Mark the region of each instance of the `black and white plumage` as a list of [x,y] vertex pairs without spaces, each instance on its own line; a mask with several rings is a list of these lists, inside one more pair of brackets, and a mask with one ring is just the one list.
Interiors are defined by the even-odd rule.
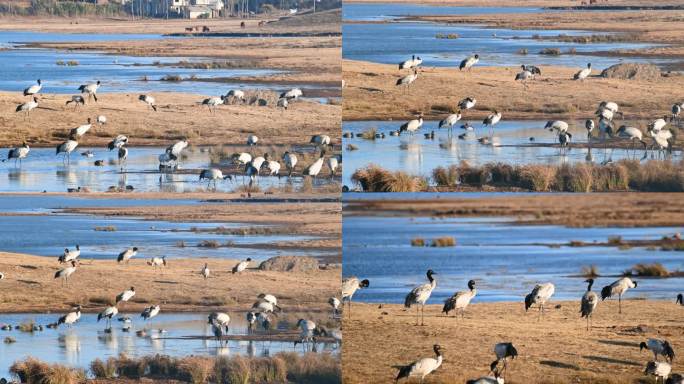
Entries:
[[74,103],[74,109],[78,108],[79,105],[84,106],[85,104],[85,99],[83,96],[79,95],[73,95],[70,100],[66,101],[65,105],[70,105],[68,104]]
[[330,299],[329,297],[328,303],[332,308],[332,312],[333,318],[337,317],[339,315],[339,311],[341,303],[339,299],[335,297],[331,297]]
[[405,131],[412,135],[415,132],[422,127],[424,122],[422,113],[417,115],[415,119],[410,120],[405,123],[401,125],[398,131],[400,136],[402,134],[400,133]]
[[415,82],[418,77],[418,71],[416,67],[413,72],[397,80],[395,84],[397,86],[405,86],[407,90],[413,82]]
[[498,372],[494,372],[494,376],[486,376],[471,380],[466,381],[466,384],[503,384],[505,383],[504,379],[498,376]]
[[22,159],[27,157],[30,151],[29,145],[25,141],[20,147],[13,148],[8,151],[7,159],[2,161],[8,161],[14,159],[16,166],[17,160],[21,165]]
[[259,312],[256,316],[256,321],[259,326],[266,332],[270,332],[274,324],[271,318],[267,313],[263,312]]
[[252,305],[252,309],[262,313],[276,313],[282,311],[281,307],[271,301],[263,299],[259,299]]
[[493,129],[496,124],[501,120],[502,116],[501,112],[496,111],[498,110],[493,110],[493,113],[489,114],[483,121],[484,128],[485,127],[489,127],[490,134],[490,138],[493,137]]
[[395,379],[395,383],[404,378],[406,379],[419,378],[420,382],[422,383],[427,375],[433,372],[441,366],[443,360],[442,349],[440,345],[434,345],[433,350],[436,356],[432,357],[423,358],[407,365],[401,366],[395,366],[395,368],[399,370],[398,374]]
[[103,115],[98,115],[96,119],[97,123],[101,125],[105,125],[107,122],[107,117]]
[[583,69],[574,74],[573,79],[576,80],[583,80],[587,78],[591,73],[591,63],[588,63],[586,68]]
[[537,284],[529,294],[525,298],[525,310],[527,311],[535,304],[539,305],[539,316],[541,317],[544,311],[544,306],[554,293],[555,292],[555,288],[554,284],[549,282],[541,284]]
[[165,149],[165,153],[172,155],[177,159],[181,158],[182,154],[182,153],[189,145],[189,143],[187,139],[184,138],[180,140],[169,146]]
[[244,102],[245,100],[245,92],[241,90],[230,90],[225,96],[224,100],[229,100],[232,102],[237,102],[235,101]]
[[70,136],[78,137],[82,136],[89,131],[92,127],[92,123],[91,118],[87,118],[87,123],[74,128],[70,131]]
[[619,302],[619,313],[621,313],[621,298],[628,290],[633,288],[637,288],[637,282],[632,280],[628,277],[624,277],[617,280],[611,284],[602,288],[601,295],[602,301],[613,296],[617,295]]
[[646,150],[647,144],[643,139],[643,134],[641,130],[635,127],[623,125],[618,128],[616,132],[618,137],[624,138],[630,140],[632,143],[632,149],[634,149],[636,142],[640,142]]
[[665,382],[665,384],[684,384],[684,375],[676,373],[674,374],[672,374]]
[[672,113],[671,117],[671,121],[679,121],[679,117],[682,111],[682,108],[684,108],[684,103],[680,104],[681,103],[676,103],[672,106],[671,111]]
[[251,334],[254,330],[254,324],[256,323],[257,319],[257,315],[254,311],[250,311],[246,313],[246,318],[248,325],[248,334]]
[[458,105],[461,110],[467,110],[472,108],[476,105],[477,101],[476,99],[471,97],[466,98],[459,101]]
[[593,130],[595,129],[595,124],[593,120],[591,119],[587,119],[585,122],[585,128],[587,131],[587,136],[588,140],[591,140]]
[[412,58],[408,60],[402,61],[404,62],[399,63],[399,70],[406,69],[410,69],[418,67],[422,62],[423,60],[419,57],[414,56],[416,55],[412,55]]
[[147,321],[158,315],[160,312],[160,306],[158,305],[155,305],[145,308],[141,314],[141,317],[146,321]]
[[64,160],[70,163],[70,156],[72,152],[76,149],[79,143],[73,135],[70,138],[61,144],[56,147],[56,156],[63,152],[64,156]]
[[97,321],[99,322],[102,319],[106,319],[107,324],[106,329],[111,329],[111,322],[112,318],[116,316],[119,312],[117,307],[115,306],[107,306],[102,312],[98,313]]
[[646,375],[651,375],[656,377],[656,384],[658,381],[658,379],[662,379],[662,382],[665,383],[671,372],[672,368],[670,364],[666,362],[649,361],[646,366],[644,373]]
[[213,97],[204,99],[201,104],[207,106],[210,112],[211,113],[215,113],[216,108],[220,105],[224,104],[225,102],[225,96],[221,95],[223,96],[217,97]]
[[516,74],[515,79],[515,81],[520,81],[525,85],[526,81],[534,78],[534,74],[530,71],[526,69],[524,65],[522,65],[522,71]]
[[38,107],[39,103],[38,102],[38,98],[33,96],[32,100],[29,101],[25,103],[19,104],[16,108],[15,112],[25,112],[27,117],[30,115],[30,111]]
[[134,287],[132,285],[130,288],[122,292],[116,296],[116,304],[120,303],[121,302],[126,302],[128,301],[135,296],[136,292]]
[[338,158],[337,156],[330,156],[328,159],[327,163],[329,170],[330,168],[330,174],[332,178],[335,174],[335,172],[339,165]]
[[531,65],[522,65],[522,70],[524,70],[528,71],[534,75],[541,75],[541,70],[537,66]]
[[311,320],[305,319],[299,319],[297,325],[300,330],[300,340],[295,341],[294,344],[302,343],[307,349],[310,344],[315,342],[315,335],[318,328],[315,322]]
[[80,255],[81,254],[80,247],[77,243],[74,250],[71,250],[67,248],[66,247],[63,253],[57,260],[61,263],[67,263],[77,259]]
[[114,139],[109,142],[107,147],[109,151],[120,148],[123,146],[128,144],[128,137],[125,135],[117,135]]
[[461,70],[461,71],[465,69],[469,71],[471,70],[471,68],[479,62],[479,56],[480,55],[476,54],[472,56],[470,56],[460,62],[459,66],[459,70]]
[[324,162],[325,151],[321,151],[318,159],[316,160],[302,171],[302,174],[308,176],[312,176],[315,180],[315,177],[319,174],[322,169]]
[[147,265],[154,267],[155,271],[158,268],[162,268],[167,266],[167,262],[165,256],[161,256],[163,257],[154,257],[147,261]]
[[208,263],[205,263],[205,264],[201,270],[201,274],[205,280],[209,278],[210,276],[210,270],[208,266]]
[[[405,299],[405,308],[410,308],[413,304],[421,307],[416,309],[421,309],[421,325],[424,325],[424,308],[425,304],[431,295],[432,291],[435,289],[437,282],[433,275],[437,274],[433,270],[429,269],[426,274],[429,282],[425,284],[420,285],[411,290],[407,295]],[[416,323],[418,320],[418,312],[417,314]]]
[[208,324],[215,324],[225,329],[226,335],[229,331],[229,325],[231,320],[230,316],[226,313],[222,312],[213,312],[208,315]]
[[282,93],[281,92],[280,97],[281,99],[292,100],[296,100],[300,97],[303,96],[303,92],[298,88],[294,88],[290,90]]
[[597,294],[591,290],[594,283],[594,279],[590,278],[584,281],[588,283],[587,290],[581,299],[581,303],[580,312],[582,318],[586,318],[587,322],[587,332],[590,328],[590,322],[592,318],[593,313],[596,308],[598,304],[599,299]]
[[461,119],[462,115],[460,110],[457,111],[457,112],[449,115],[445,118],[439,122],[439,128],[448,128],[450,132],[452,128],[452,127]]
[[269,158],[269,154],[268,153],[264,154],[264,160],[265,160],[262,165],[261,168],[266,168],[269,176],[276,176],[280,177],[280,174],[279,174],[281,166],[279,162],[274,160],[270,160]]
[[281,108],[282,108],[282,111],[280,112],[284,112],[284,110],[287,110],[289,105],[288,99],[284,98],[280,98],[277,100],[276,107]]
[[507,368],[507,361],[510,357],[511,360],[516,358],[518,355],[517,349],[513,346],[512,342],[503,342],[495,344],[493,351],[496,358],[490,365],[490,370],[497,373],[497,366],[501,361],[504,366],[504,373]]
[[567,132],[569,127],[568,123],[564,121],[558,120],[554,120],[556,121],[547,121],[547,122],[544,128],[549,130],[550,131],[563,132]]
[[681,294],[681,293],[677,295],[676,300],[676,304],[678,304],[684,306],[684,294]]
[[297,156],[293,153],[289,153],[291,152],[287,151],[282,155],[282,159],[285,165],[288,170],[288,177],[290,177],[295,168],[298,161]]
[[351,302],[354,294],[358,289],[363,288],[367,288],[370,284],[368,279],[359,280],[357,277],[350,277],[342,280],[342,286],[341,293],[342,303],[347,302],[348,304],[348,317],[351,317]]
[[128,265],[129,260],[135,256],[137,255],[138,249],[137,247],[132,247],[125,250],[118,255],[117,260],[118,263],[124,262]]
[[64,324],[68,326],[69,327],[73,326],[81,317],[81,306],[79,305],[74,308],[74,310],[60,317],[57,322],[57,326]]
[[232,268],[232,272],[233,274],[240,273],[247,269],[248,266],[251,261],[251,258],[246,258],[246,259],[239,262]]
[[671,345],[667,340],[661,339],[650,338],[645,342],[640,342],[640,351],[645,349],[649,350],[653,352],[655,361],[658,361],[658,355],[661,355],[667,359],[671,364],[675,357],[675,353]]
[[144,94],[140,94],[142,95],[139,95],[138,100],[139,100],[147,105],[151,108],[156,112],[157,111],[156,102],[155,98],[152,96]]
[[321,146],[330,146],[331,144],[331,140],[330,136],[322,134],[318,135],[315,135],[311,137],[310,142],[311,144],[315,144]]
[[255,135],[249,135],[247,139],[247,145],[250,146],[256,146],[258,142],[259,138]]
[[124,170],[129,151],[127,147],[125,145],[120,147],[119,147],[117,155],[118,163],[122,171]]
[[561,149],[561,154],[564,154],[564,150],[569,146],[570,139],[572,138],[572,134],[566,131],[567,132],[559,132],[557,136],[558,137],[559,145]]
[[89,99],[92,97],[96,102],[98,101],[97,96],[97,92],[100,86],[101,86],[101,82],[99,80],[94,83],[84,84],[85,85],[80,85],[78,89],[81,93],[83,93],[87,94]]
[[224,175],[220,169],[214,168],[203,170],[200,172],[199,179],[200,181],[204,180],[208,180],[207,187],[209,187],[210,183],[214,182],[214,188],[216,188],[216,184],[217,180],[223,180],[232,179],[232,175]]
[[275,306],[277,306],[278,301],[276,296],[271,294],[260,293],[257,297],[257,298],[268,302],[274,305]]
[[67,267],[60,270],[55,273],[54,278],[56,279],[61,278],[63,283],[63,285],[68,285],[68,281],[69,277],[74,274],[77,268],[77,264],[76,260],[72,260],[70,266]]
[[40,79],[39,78],[35,84],[28,87],[23,90],[23,95],[26,96],[32,96],[37,94],[41,91],[42,87],[42,83]]
[[251,154],[244,152],[240,153],[235,153],[232,155],[232,159],[233,163],[240,165],[245,165],[251,162],[252,158]]
[[456,311],[456,315],[457,317],[460,310],[462,318],[464,317],[465,311],[471,300],[476,296],[477,292],[475,288],[475,280],[469,280],[467,285],[469,289],[466,291],[460,291],[453,294],[452,296],[445,300],[442,312],[448,316],[450,311]]

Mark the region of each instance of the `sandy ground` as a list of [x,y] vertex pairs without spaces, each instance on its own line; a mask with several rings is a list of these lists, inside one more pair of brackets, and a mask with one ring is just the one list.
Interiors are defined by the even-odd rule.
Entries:
[[[256,134],[264,144],[304,144],[309,142],[311,135],[327,134],[334,138],[339,138],[340,106],[322,104],[301,100],[292,104],[291,108],[285,111],[271,107],[262,107],[243,105],[225,105],[218,107],[215,114],[209,113],[208,108],[199,105],[204,96],[172,93],[154,93],[159,110],[155,113],[145,104],[137,100],[137,94],[101,93],[97,102],[92,101],[76,110],[71,106],[65,106],[65,102],[70,99],[69,95],[44,94],[39,97],[39,107],[31,112],[28,119],[21,113],[15,113],[15,106],[29,99],[17,93],[0,92],[0,146],[16,146],[25,140],[31,146],[51,146],[63,142],[71,129],[86,123],[88,116],[94,121],[98,115],[105,115],[108,120],[105,126],[96,125],[78,141],[81,146],[104,146],[118,134],[129,135],[129,146],[156,145],[166,146],[183,137],[187,137],[191,145],[245,144],[248,134]],[[231,88],[227,84],[226,92]]]
[[386,200],[350,202],[345,203],[344,215],[360,215],[445,216],[476,217],[510,217],[522,224],[547,225],[562,225],[579,227],[594,226],[638,227],[643,226],[684,226],[684,202],[681,202],[681,194],[675,193],[593,193],[591,194],[543,194],[531,196],[525,195],[478,198],[459,198],[453,195],[430,200]]
[[[139,311],[147,306],[158,303],[164,311],[208,311],[218,308],[233,310],[248,310],[260,292],[272,293],[282,302],[285,311],[323,310],[328,308],[327,299],[338,294],[340,279],[340,268],[333,268],[304,273],[263,271],[250,269],[241,274],[233,275],[230,271],[238,260],[197,258],[193,259],[171,259],[161,272],[146,264],[146,260],[134,259],[127,265],[118,265],[114,254],[111,260],[84,259],[66,287],[62,287],[62,282],[53,278],[56,271],[64,267],[54,258],[0,252],[0,271],[5,274],[0,302],[0,312],[27,312],[62,311],[75,304],[84,305],[84,311],[94,312],[100,310],[119,293],[131,286],[136,287],[136,297],[130,302],[120,305],[121,311]],[[211,269],[211,277],[205,281],[199,272],[206,261]],[[249,268],[256,268],[259,263],[252,263]]]
[[[520,384],[535,383],[592,383],[596,384],[645,383],[643,373],[646,362],[654,358],[649,351],[640,352],[638,344],[650,337],[664,338],[670,341],[676,352],[684,345],[684,324],[681,319],[684,307],[675,305],[673,301],[626,301],[623,305],[623,315],[618,315],[617,301],[601,302],[597,308],[591,331],[587,332],[585,326],[579,315],[579,302],[552,302],[543,319],[539,322],[536,308],[526,315],[522,300],[518,303],[475,303],[470,305],[465,319],[447,318],[441,315],[441,305],[426,305],[424,327],[415,326],[414,313],[405,312],[401,305],[354,304],[351,320],[344,319],[345,339],[343,349],[343,379],[345,383],[390,383],[396,374],[393,365],[407,364],[419,358],[433,356],[432,344],[440,344],[444,349],[444,363],[435,373],[426,379],[425,383],[461,383],[487,374],[489,363],[494,360],[493,345],[499,342],[512,342],[520,355],[508,368],[506,383]],[[676,358],[672,372],[681,372],[684,368],[683,363]]]
[[[654,81],[621,80],[593,77],[581,82],[572,80],[572,76],[579,68],[540,66],[543,76],[528,82],[528,89],[515,80],[515,75],[520,71],[519,67],[476,67],[469,73],[459,72],[456,62],[452,68],[422,68],[417,79],[408,90],[394,85],[400,77],[405,76],[408,72],[398,70],[396,66],[344,60],[343,64],[346,86],[343,91],[344,103],[342,115],[344,120],[408,120],[421,111],[428,120],[443,119],[446,115],[444,106],[457,111],[459,101],[466,97],[474,97],[477,101],[475,108],[463,112],[463,120],[482,119],[496,109],[501,112],[503,120],[526,119],[582,119],[593,117],[599,103],[605,99],[618,103],[625,119],[655,119],[669,112],[673,103],[681,96],[680,90],[684,85],[684,76],[663,77]],[[600,73],[600,68],[593,73]]]

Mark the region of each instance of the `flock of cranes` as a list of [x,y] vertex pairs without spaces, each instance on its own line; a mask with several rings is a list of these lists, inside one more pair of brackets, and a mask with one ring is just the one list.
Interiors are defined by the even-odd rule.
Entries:
[[[629,277],[623,277],[601,288],[600,296],[591,290],[595,281],[592,277],[584,281],[589,285],[580,300],[580,318],[585,318],[587,331],[591,330],[591,320],[600,301],[616,297],[618,301],[618,313],[622,313],[621,302],[624,295],[630,290],[638,287],[638,283]],[[677,374],[670,376],[672,362],[675,356],[674,348],[667,340],[650,338],[639,345],[640,350],[650,350],[654,355],[654,361],[649,361],[644,372],[662,379],[664,383],[681,383],[682,376]],[[489,366],[489,375],[467,381],[467,384],[504,384],[507,359],[513,359],[518,355],[518,351],[511,342],[501,342],[494,346],[495,359]],[[422,383],[425,377],[440,367],[443,361],[442,353],[444,349],[439,345],[433,345],[435,357],[426,357],[407,365],[394,366],[399,371],[395,380],[417,378]],[[412,306],[417,306],[416,325],[424,326],[424,307],[437,286],[436,273],[430,268],[426,273],[428,282],[415,287],[405,296],[404,307],[408,310]],[[475,280],[468,280],[467,290],[456,292],[444,301],[442,311],[448,318],[452,310],[457,318],[459,314],[463,317],[466,309],[474,297],[478,294]],[[555,285],[550,282],[536,284],[524,299],[525,312],[529,311],[533,306],[537,306],[539,314],[537,321],[541,321],[546,305],[555,293]],[[342,287],[342,301],[348,301],[348,311],[351,318],[351,300],[357,289],[369,287],[370,283],[367,279],[361,280],[356,277],[350,277],[343,280]],[[684,305],[684,295],[678,293],[676,305]],[[659,361],[658,356],[663,356],[668,361]]]
[[[280,177],[281,161],[291,177],[298,163],[297,154],[287,151],[278,159],[271,158],[267,152],[260,156],[246,152],[238,153],[233,157],[234,165],[238,166],[238,173],[242,170],[243,175],[249,177],[249,186],[253,185],[261,174]],[[95,122],[89,116],[86,123],[72,129],[68,133],[67,140],[56,146],[56,155],[63,155],[63,162],[69,166],[72,154],[79,145],[79,139],[89,132],[95,123],[102,125],[107,123],[107,116],[100,115],[95,118]],[[170,145],[164,152],[158,156],[160,173],[172,172],[177,170],[184,151],[189,145],[188,139],[183,138]],[[326,150],[332,147],[330,136],[321,134],[312,136],[310,142],[319,148],[320,156],[307,166],[302,168],[302,175],[316,178],[321,172],[326,161]],[[129,156],[129,136],[120,133],[109,142],[107,147],[109,151],[117,150],[118,164],[122,173],[126,172],[126,163]],[[231,90],[225,95],[204,99],[201,104],[206,105],[211,113],[215,113],[217,107],[228,102],[233,103],[246,103],[245,92],[241,90]],[[43,89],[43,82],[39,79],[36,84],[28,87],[23,92],[24,96],[30,96],[30,100],[17,106],[16,111],[25,113],[27,118],[33,109],[38,108],[38,95]],[[97,92],[103,83],[98,81],[82,85],[77,89],[82,93],[72,97],[66,104],[84,105],[86,101],[92,99],[97,102]],[[232,180],[233,175],[225,175],[221,169],[213,167],[199,171],[199,180],[208,182],[216,188],[218,180]],[[28,157],[30,152],[30,146],[25,142],[20,146],[10,149],[6,161],[14,160],[15,166]],[[303,96],[301,89],[295,88],[279,94],[277,106],[286,109],[289,103],[297,100]],[[330,176],[334,177],[336,171],[343,162],[340,154],[327,157],[327,166],[330,171]],[[153,112],[157,112],[158,108],[154,96],[147,94],[140,94],[137,99],[146,105]],[[248,146],[253,149],[260,140],[256,135],[250,134],[246,141]],[[89,150],[80,154],[85,157],[92,157],[96,154]],[[103,166],[104,160],[95,160],[94,165]]]
[[[658,158],[665,158],[666,154],[671,153],[675,143],[676,133],[675,124],[679,126],[681,113],[684,108],[684,102],[676,102],[671,109],[671,114],[656,119],[647,124],[644,131],[633,123],[621,120],[619,127],[615,122],[614,117],[624,118],[622,111],[618,111],[618,104],[611,101],[602,101],[596,112],[597,123],[593,118],[585,120],[589,149],[587,160],[594,160],[591,156],[592,133],[595,127],[599,127],[598,138],[606,150],[609,139],[628,140],[631,145],[628,150],[634,150],[638,142],[642,145],[645,151],[642,160],[648,156],[648,150],[657,151]],[[447,115],[438,123],[438,128],[447,128],[450,137],[453,127],[464,117],[465,111],[476,106],[477,99],[471,96],[461,99],[457,104],[459,109],[455,112]],[[399,63],[399,70],[410,70],[409,74],[399,78],[396,82],[396,86],[404,86],[406,90],[418,79],[419,68],[423,63],[422,58],[414,56],[410,59]],[[572,138],[567,121],[548,121],[545,128],[555,131],[561,155],[565,154]],[[477,138],[480,143],[493,146],[497,142],[494,137],[494,128],[502,119],[502,113],[494,108],[482,122],[482,127],[490,129],[487,137]],[[400,126],[398,130],[390,132],[390,136],[399,136],[403,131],[412,134],[422,128],[424,123],[423,114],[419,112],[415,118],[408,121]],[[541,74],[541,69],[532,65],[521,65],[521,72],[516,74],[515,81],[521,81],[526,87],[526,82]],[[470,71],[480,60],[480,56],[476,54],[462,60],[458,69]],[[583,81],[591,75],[592,71],[591,63],[573,75],[574,80]],[[473,136],[469,133],[475,129],[471,124],[465,123],[460,127],[467,132],[458,136],[462,141]],[[430,133],[425,133],[425,138],[434,139],[434,130]],[[612,153],[607,159],[604,152],[604,163],[612,162]],[[650,148],[645,140],[647,136],[651,138]]]

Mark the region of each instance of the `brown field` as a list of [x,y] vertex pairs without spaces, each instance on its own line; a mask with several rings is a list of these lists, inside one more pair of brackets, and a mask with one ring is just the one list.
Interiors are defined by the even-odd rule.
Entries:
[[550,225],[562,225],[578,227],[597,226],[635,227],[652,226],[684,226],[684,202],[680,202],[682,194],[676,193],[595,193],[593,194],[545,194],[530,196],[523,195],[499,197],[475,198],[442,197],[434,200],[384,200],[351,202],[345,203],[344,215],[366,215],[370,214],[383,215],[419,216],[504,217],[514,218],[519,224]]
[[[286,112],[271,106],[265,107],[242,105],[221,105],[215,114],[210,114],[207,108],[199,105],[204,96],[172,93],[154,93],[158,107],[158,112],[151,111],[147,105],[137,100],[137,94],[123,94],[103,93],[98,96],[99,103],[92,101],[75,111],[73,107],[64,105],[71,97],[67,95],[44,94],[39,97],[39,107],[32,111],[28,119],[15,111],[15,106],[28,100],[19,93],[0,92],[0,146],[17,146],[23,141],[34,147],[57,145],[65,140],[71,129],[86,123],[88,116],[94,121],[99,114],[105,115],[109,121],[104,126],[96,125],[78,141],[81,146],[103,146],[119,133],[130,136],[130,145],[168,145],[182,137],[187,137],[191,145],[245,144],[248,134],[256,134],[264,144],[307,144],[312,134],[327,134],[334,138],[339,138],[340,106],[322,104],[301,100],[295,103]],[[226,92],[231,88],[226,85]]]
[[[676,75],[650,81],[607,79],[594,77],[581,82],[572,80],[572,75],[580,69],[573,68],[540,66],[543,76],[528,82],[528,89],[514,79],[520,67],[474,67],[471,73],[459,72],[456,62],[453,68],[421,67],[418,78],[408,90],[395,86],[396,80],[408,73],[398,70],[396,66],[344,60],[343,64],[344,78],[347,84],[343,90],[344,104],[342,115],[344,120],[408,120],[421,111],[429,121],[444,118],[449,110],[457,111],[459,100],[469,96],[477,99],[477,105],[472,109],[464,112],[464,120],[482,119],[496,109],[501,112],[503,120],[548,119],[584,119],[593,116],[599,103],[606,99],[619,104],[627,119],[654,119],[668,113],[672,105],[682,95],[679,91],[684,85],[684,77]],[[645,94],[649,95],[649,99],[643,99]],[[511,98],[511,92],[518,95]]]
[[[352,0],[348,3],[402,3],[423,4],[441,6],[491,7],[575,7],[582,3],[577,0]],[[600,2],[596,5],[615,6],[639,6],[652,5],[656,6],[671,5],[679,5],[684,4],[681,0],[671,0],[667,1],[651,0],[609,0],[611,1]]]
[[[343,379],[345,383],[387,383],[393,380],[397,372],[392,366],[410,363],[421,357],[433,356],[432,344],[440,344],[444,349],[444,363],[436,372],[426,378],[425,383],[461,383],[487,374],[489,363],[495,359],[492,349],[497,342],[513,342],[519,353],[518,358],[511,363],[506,374],[506,383],[518,384],[541,383],[553,384],[586,383],[600,384],[653,383],[652,379],[647,379],[642,375],[646,362],[653,359],[652,353],[639,351],[638,343],[650,337],[664,338],[670,341],[676,352],[684,343],[684,323],[680,321],[684,307],[674,305],[674,295],[672,301],[653,301],[631,300],[624,302],[623,315],[618,315],[617,301],[600,302],[596,310],[591,331],[587,333],[584,322],[579,317],[579,302],[552,302],[543,319],[539,322],[536,308],[526,315],[521,298],[520,303],[477,303],[469,305],[465,320],[441,316],[441,305],[426,305],[425,327],[415,326],[414,311],[406,312],[401,305],[354,304],[351,320],[344,319],[345,338],[343,349]],[[682,372],[684,366],[680,360],[675,359],[672,372]]]
[[[6,276],[2,281],[3,291],[13,293],[0,298],[0,313],[60,311],[68,310],[72,305],[81,304],[85,312],[100,312],[104,306],[113,302],[116,295],[131,286],[136,287],[136,295],[132,302],[120,304],[120,310],[135,312],[153,304],[159,304],[163,311],[207,311],[223,308],[237,311],[249,309],[259,293],[271,293],[282,300],[284,311],[322,311],[328,308],[327,299],[338,294],[341,269],[333,267],[310,272],[278,272],[249,269],[241,274],[233,275],[230,271],[238,260],[200,258],[192,259],[171,259],[161,272],[148,265],[142,257],[133,260],[127,265],[118,265],[114,254],[111,260],[101,260],[83,259],[77,271],[72,275],[66,288],[62,288],[62,282],[53,278],[55,272],[64,267],[54,258],[0,252],[0,269]],[[211,276],[206,282],[199,273],[205,262],[210,266]],[[249,268],[259,267],[255,261]]]

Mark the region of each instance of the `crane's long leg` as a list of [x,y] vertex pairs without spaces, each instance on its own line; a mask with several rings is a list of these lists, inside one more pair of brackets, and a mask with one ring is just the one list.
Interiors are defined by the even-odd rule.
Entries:
[[619,294],[619,312],[621,315],[621,294]]

